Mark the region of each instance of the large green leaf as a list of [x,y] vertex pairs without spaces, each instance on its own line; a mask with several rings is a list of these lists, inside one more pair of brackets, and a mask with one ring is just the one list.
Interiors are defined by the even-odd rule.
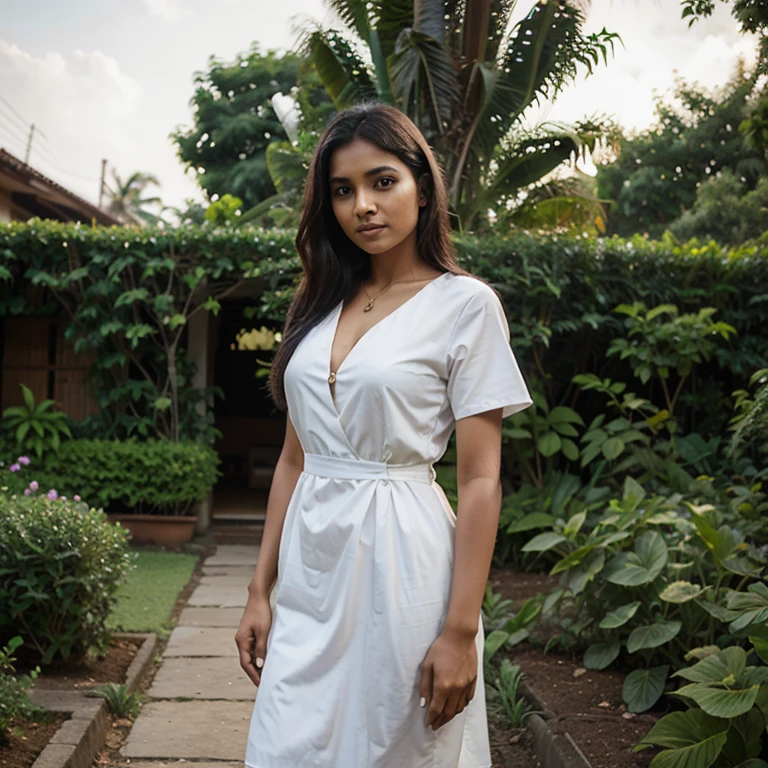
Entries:
[[585,651],[583,663],[585,668],[593,670],[601,670],[606,668],[615,661],[619,654],[621,647],[621,642],[611,642],[592,645]]
[[559,534],[552,532],[546,532],[536,536],[522,547],[522,551],[531,552],[537,551],[542,552],[551,549],[561,543],[566,541],[565,537]]
[[623,605],[606,615],[599,624],[599,627],[605,629],[613,629],[622,626],[634,616],[641,604],[638,600],[631,603]]
[[754,706],[760,686],[756,685],[741,689],[733,689],[717,688],[699,683],[692,683],[677,690],[674,695],[690,698],[705,712],[716,717],[727,718],[732,718],[745,713]]
[[625,586],[638,586],[649,583],[659,575],[666,564],[668,556],[667,547],[661,535],[655,531],[647,531],[638,538],[635,544],[635,551],[621,553],[612,559],[606,567],[602,577],[613,583]]
[[706,591],[710,587],[703,587],[683,580],[670,583],[658,596],[664,601],[677,604],[685,603],[699,596]]
[[746,653],[744,649],[738,646],[730,646],[716,654],[707,656],[693,666],[676,671],[672,677],[680,677],[691,682],[713,684],[723,683],[727,679],[737,680],[742,674],[746,666]]
[[644,737],[635,749],[639,749],[652,745],[668,748],[655,756],[651,764],[652,768],[708,768],[714,763],[727,739],[728,722],[708,715],[700,710],[694,709],[683,712],[673,712],[660,719]]
[[681,621],[660,621],[653,624],[639,627],[633,630],[627,641],[627,649],[629,653],[634,653],[640,650],[658,647],[668,642],[676,637],[682,627]]
[[371,80],[365,63],[354,51],[351,45],[339,34],[333,31],[324,32],[319,30],[306,35],[302,48],[312,61],[323,84],[338,110],[348,107],[366,98],[379,95]]
[[630,712],[638,713],[646,711],[656,703],[663,693],[669,668],[667,664],[646,669],[638,669],[628,674],[623,683],[622,696]]
[[554,524],[554,519],[551,515],[541,512],[535,512],[527,515],[519,520],[515,521],[508,526],[507,533],[513,533],[522,532],[539,528],[550,527]]

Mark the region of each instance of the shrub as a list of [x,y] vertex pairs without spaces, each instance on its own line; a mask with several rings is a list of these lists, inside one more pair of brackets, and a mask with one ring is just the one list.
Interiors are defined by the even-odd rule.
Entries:
[[28,719],[39,711],[26,694],[26,690],[39,672],[39,668],[32,670],[29,675],[17,676],[15,672],[13,652],[24,642],[20,636],[14,636],[5,647],[0,647],[0,745],[7,741],[12,722],[18,719]]
[[111,525],[102,511],[82,503],[39,495],[11,496],[0,494],[0,645],[18,633],[29,649],[35,649],[44,664],[56,658],[65,660],[82,656],[91,649],[104,650],[108,639],[105,621],[115,601],[115,591],[133,560],[128,549],[126,531],[118,525]]
[[133,438],[126,441],[74,440],[64,443],[57,454],[46,456],[39,471],[26,471],[24,477],[3,478],[11,492],[22,493],[32,475],[42,489],[55,488],[58,493],[72,498],[76,493],[91,505],[110,510],[182,515],[188,513],[193,504],[203,500],[214,486],[217,476],[218,455],[211,448],[192,442],[175,443],[165,440],[140,441]]

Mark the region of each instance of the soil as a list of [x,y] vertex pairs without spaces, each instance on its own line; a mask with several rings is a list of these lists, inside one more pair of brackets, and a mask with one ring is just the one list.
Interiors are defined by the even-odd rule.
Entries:
[[18,722],[14,724],[9,742],[4,745],[0,745],[0,768],[29,768],[39,755],[59,728],[61,724],[70,718],[69,713],[53,713],[26,723]]
[[142,643],[141,639],[120,639],[114,638],[103,658],[89,658],[81,661],[52,665],[42,668],[41,673],[36,683],[37,688],[64,690],[91,688],[107,683],[125,683],[127,670]]
[[545,595],[552,591],[557,585],[557,578],[543,572],[535,573],[519,572],[505,568],[492,567],[489,576],[489,582],[494,592],[499,592],[506,598],[511,600],[516,604],[520,604],[537,595]]
[[[627,711],[622,699],[622,687],[625,673],[617,670],[590,671],[583,668],[580,656],[547,653],[532,644],[523,644],[503,652],[523,670],[525,681],[529,688],[548,710],[545,714],[553,731],[569,733],[594,768],[647,768],[656,750],[644,750],[636,754],[632,749],[663,713],[653,712],[636,715]],[[557,579],[541,573],[520,573],[510,569],[492,568],[489,580],[494,590],[517,604],[538,594],[545,595],[557,585]]]
[[492,768],[541,768],[541,762],[534,756],[532,737],[530,731],[523,729],[518,729],[509,727],[502,716],[488,709],[488,722],[492,761]]

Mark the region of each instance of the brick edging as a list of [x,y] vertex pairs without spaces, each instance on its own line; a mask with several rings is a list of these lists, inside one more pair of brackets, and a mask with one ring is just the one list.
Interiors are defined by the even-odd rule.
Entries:
[[[106,701],[86,696],[84,692],[33,689],[29,694],[36,705],[56,712],[71,712],[73,717],[63,723],[34,762],[32,768],[91,768],[94,759],[105,743],[109,719]],[[157,643],[157,635],[153,633],[116,633],[112,636],[119,639],[145,638],[126,672],[126,685],[130,691],[136,690],[143,676],[151,664]]]

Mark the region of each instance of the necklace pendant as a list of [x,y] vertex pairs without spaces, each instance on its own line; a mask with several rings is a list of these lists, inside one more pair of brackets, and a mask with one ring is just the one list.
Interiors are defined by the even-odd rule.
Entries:
[[363,311],[366,312],[370,311],[373,308],[375,299],[373,299],[364,307]]

